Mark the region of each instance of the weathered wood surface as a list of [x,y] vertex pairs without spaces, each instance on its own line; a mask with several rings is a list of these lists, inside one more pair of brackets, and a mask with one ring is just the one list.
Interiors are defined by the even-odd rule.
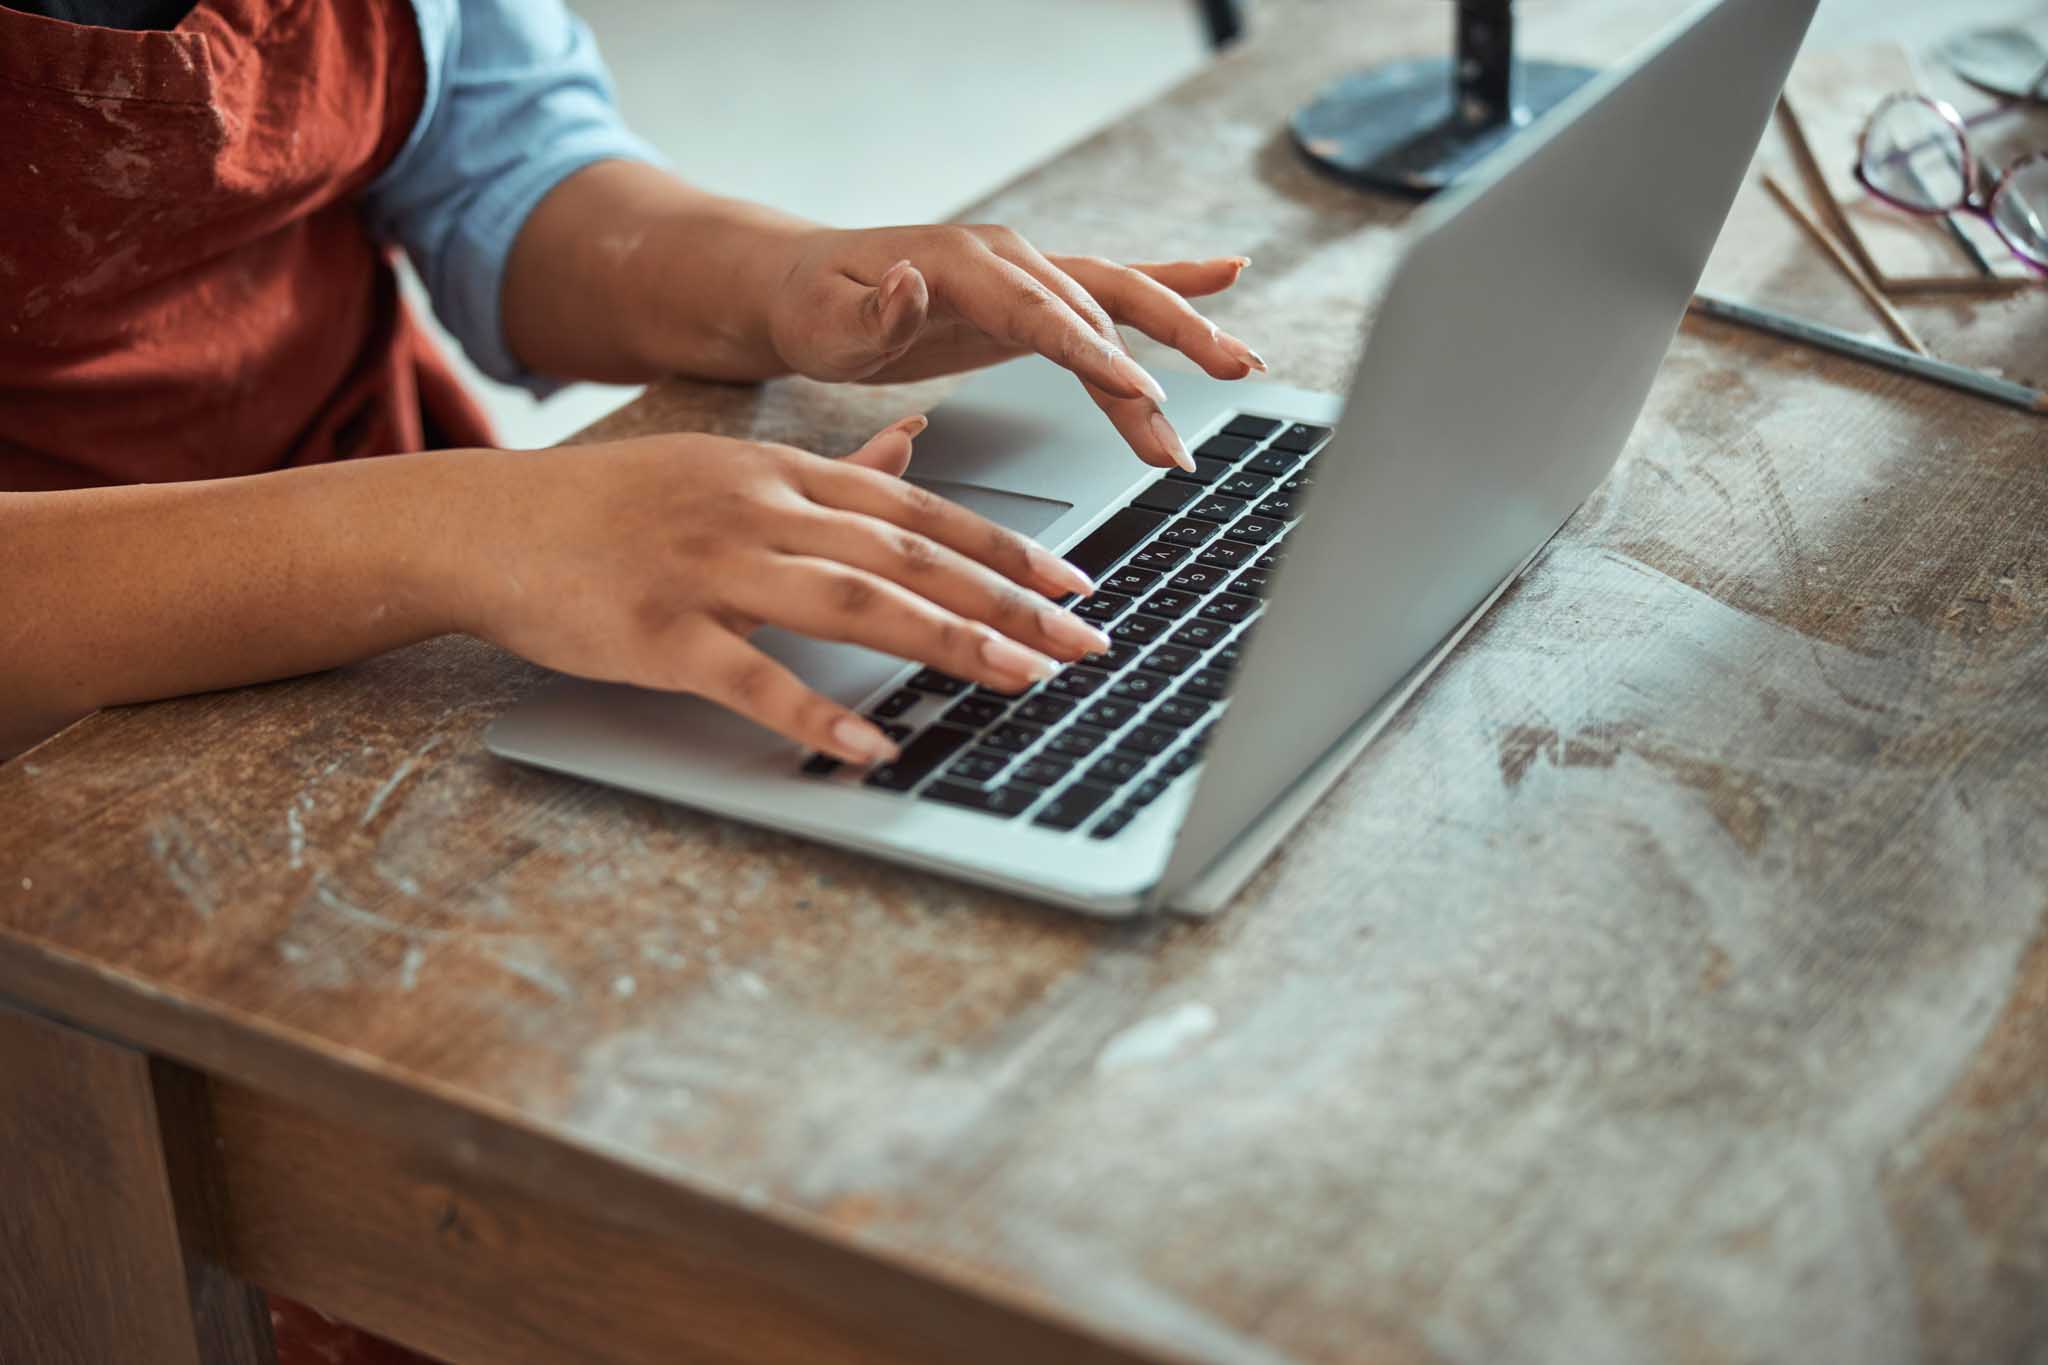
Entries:
[[[319,678],[99,716],[0,771],[0,992],[38,1001],[300,1103],[413,1137],[595,1213],[721,1202],[1066,1321],[1199,1361],[2043,1360],[2048,1339],[2048,427],[2036,419],[1713,325],[1687,324],[1623,463],[1539,564],[1219,921],[1105,926],[492,760],[478,732],[539,673],[480,645],[443,641]],[[1244,250],[1257,265],[1213,311],[1299,385],[1338,386],[1403,211],[1323,184],[1295,163],[1279,120],[1320,79],[1375,55],[1441,44],[1439,4],[1265,6],[1261,35],[1213,70],[974,209],[1056,247],[1146,256]],[[700,427],[841,448],[923,396],[778,384],[759,391],[667,385],[594,434]],[[1936,351],[2048,379],[2048,302],[1911,309]],[[1745,205],[1732,269],[1783,301],[1870,326],[1794,231]],[[1670,18],[1673,6],[1566,0],[1530,11],[1531,44],[1599,60],[1623,53]],[[1867,3],[1827,9],[1816,46],[2006,17],[2027,5]]]

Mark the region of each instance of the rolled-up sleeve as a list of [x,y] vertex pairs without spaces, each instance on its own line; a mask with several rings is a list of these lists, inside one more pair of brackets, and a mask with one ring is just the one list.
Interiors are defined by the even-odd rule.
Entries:
[[558,384],[523,368],[505,341],[501,312],[502,281],[511,247],[533,209],[563,178],[596,161],[624,159],[661,163],[658,152],[627,130],[615,106],[610,78],[589,29],[557,0],[414,0],[426,63],[427,93],[417,124],[402,151],[366,192],[372,230],[404,247],[429,290],[437,314],[484,373],[544,395]]

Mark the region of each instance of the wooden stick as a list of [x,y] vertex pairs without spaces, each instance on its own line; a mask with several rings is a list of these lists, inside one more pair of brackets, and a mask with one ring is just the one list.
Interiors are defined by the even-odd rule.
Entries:
[[1828,255],[1877,313],[1888,330],[1901,345],[1923,357],[1931,354],[1911,328],[1844,248],[1770,174],[1764,174],[1762,183],[1778,202]]
[[1975,298],[2006,298],[2042,288],[2042,283],[2030,278],[1995,274],[1988,277],[1886,277],[1876,281],[1888,296],[1894,299],[1936,296]]
[[1870,255],[1839,204],[1805,134],[1803,125],[1788,99],[1781,95],[1776,111],[1785,132],[1787,142],[1811,196],[1828,223],[1845,244],[1868,278],[1877,281],[1885,281],[1885,275]]

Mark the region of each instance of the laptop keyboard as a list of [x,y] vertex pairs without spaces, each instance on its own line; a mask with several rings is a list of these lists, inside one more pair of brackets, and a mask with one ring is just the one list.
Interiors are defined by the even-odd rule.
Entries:
[[[1227,696],[1246,635],[1255,625],[1286,535],[1296,522],[1330,429],[1249,414],[1235,416],[1193,452],[1195,472],[1168,471],[1064,555],[1098,584],[1095,596],[1071,603],[1074,612],[1110,634],[1111,653],[1064,667],[1050,678],[1015,696],[980,688],[927,667],[865,711],[902,748],[898,760],[867,771],[865,786],[1061,831],[1111,839],[1198,762]],[[813,755],[801,771],[825,777],[843,766],[827,755]]]

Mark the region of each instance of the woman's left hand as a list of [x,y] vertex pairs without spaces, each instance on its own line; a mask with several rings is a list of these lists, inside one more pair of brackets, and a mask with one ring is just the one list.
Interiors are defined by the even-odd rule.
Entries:
[[1045,256],[1012,229],[999,226],[933,226],[805,233],[793,243],[794,259],[770,308],[771,337],[778,356],[793,371],[822,380],[894,383],[975,368],[1034,352],[1072,371],[1140,458],[1153,465],[1194,466],[1162,410],[1163,390],[1126,351],[1116,325],[1125,324],[1177,350],[1217,379],[1241,379],[1266,365],[1247,345],[1210,324],[1187,300],[1229,289],[1250,261],[1243,257],[1129,266],[1093,257]]

